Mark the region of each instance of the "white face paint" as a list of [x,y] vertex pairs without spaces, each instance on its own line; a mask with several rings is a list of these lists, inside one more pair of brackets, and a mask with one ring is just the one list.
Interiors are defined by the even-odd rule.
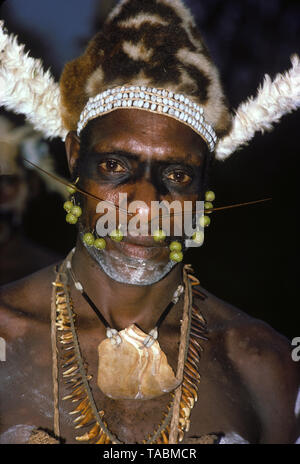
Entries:
[[152,285],[164,278],[175,266],[175,262],[171,261],[160,263],[155,263],[150,260],[134,257],[128,257],[116,250],[107,252],[106,250],[100,251],[93,247],[89,247],[82,241],[83,232],[80,232],[81,241],[90,255],[105,273],[107,275],[112,279],[120,283],[142,286]]
[[249,442],[235,432],[231,432],[222,437],[219,443],[220,444],[250,444]]

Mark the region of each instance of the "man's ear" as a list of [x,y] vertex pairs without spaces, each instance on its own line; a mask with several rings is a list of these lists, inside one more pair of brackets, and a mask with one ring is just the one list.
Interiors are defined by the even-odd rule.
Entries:
[[80,142],[79,138],[76,133],[77,132],[72,131],[67,134],[65,142],[66,153],[70,172],[72,177],[73,177],[74,173],[75,173],[78,160],[79,156],[80,146]]

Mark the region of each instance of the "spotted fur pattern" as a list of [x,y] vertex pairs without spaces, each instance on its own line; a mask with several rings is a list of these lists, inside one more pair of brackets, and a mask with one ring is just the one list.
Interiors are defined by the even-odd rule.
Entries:
[[66,65],[60,81],[63,120],[67,130],[75,130],[81,113],[89,97],[93,97],[107,88],[127,84],[160,87],[184,94],[204,107],[205,118],[215,129],[220,138],[229,132],[231,119],[224,96],[217,69],[212,61],[191,14],[181,0],[122,0],[110,14],[102,30],[90,42],[84,54]]

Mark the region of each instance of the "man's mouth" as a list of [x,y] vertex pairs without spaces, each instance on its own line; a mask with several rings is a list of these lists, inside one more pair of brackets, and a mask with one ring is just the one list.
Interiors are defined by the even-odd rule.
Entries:
[[[125,255],[132,258],[153,259],[164,253],[168,252],[168,244],[164,242],[155,242],[152,237],[144,237],[140,236],[136,237],[131,237],[125,236],[121,242],[113,242],[112,246],[117,249]],[[112,240],[109,238],[110,242]]]

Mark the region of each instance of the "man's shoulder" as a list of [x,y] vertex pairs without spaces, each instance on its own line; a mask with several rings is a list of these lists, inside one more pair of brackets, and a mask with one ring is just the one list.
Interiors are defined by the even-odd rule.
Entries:
[[31,325],[33,320],[37,323],[44,323],[50,321],[50,311],[52,287],[51,283],[55,279],[54,266],[49,266],[15,282],[6,285],[0,288],[0,336],[7,340],[10,336],[14,337],[17,335],[24,334]]
[[296,363],[292,359],[291,355],[292,347],[290,341],[264,321],[253,317],[232,305],[220,299],[208,292],[204,290],[207,295],[207,299],[200,303],[203,309],[207,319],[208,329],[211,334],[213,339],[217,339],[222,342],[222,346],[227,356],[241,371],[251,369],[255,367],[256,372],[265,369],[266,365],[270,365],[279,374],[281,369],[287,375],[287,368],[294,368]]
[[294,362],[291,355],[292,349],[290,341],[274,329],[267,323],[251,316],[207,292],[208,298],[201,304],[205,312],[211,341],[219,346],[218,350],[222,352],[222,358],[235,373],[241,384],[245,385],[254,407],[259,412],[264,430],[264,439],[267,443],[269,439],[268,433],[272,432],[274,440],[277,435],[279,441],[286,434],[286,440],[293,442],[293,434],[300,433],[299,414],[296,405],[299,401],[300,375],[299,363]]

